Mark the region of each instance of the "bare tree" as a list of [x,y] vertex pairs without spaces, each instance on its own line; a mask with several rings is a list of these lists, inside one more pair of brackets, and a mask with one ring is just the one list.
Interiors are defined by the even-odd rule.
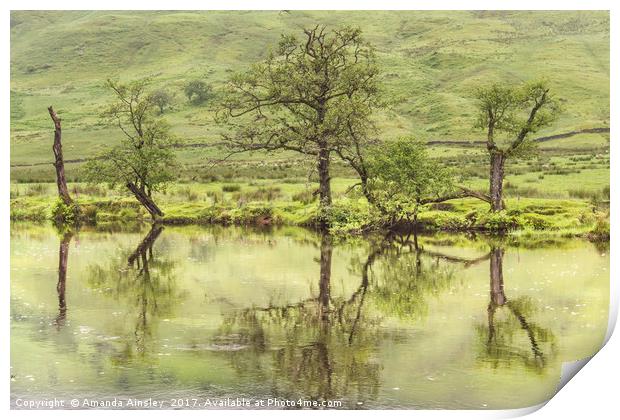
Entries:
[[55,129],[54,132],[54,141],[52,149],[55,157],[54,165],[56,172],[56,176],[58,195],[66,206],[73,206],[73,199],[70,197],[66,181],[63,156],[62,147],[62,139],[61,120],[50,105],[48,109],[49,114],[54,124]]

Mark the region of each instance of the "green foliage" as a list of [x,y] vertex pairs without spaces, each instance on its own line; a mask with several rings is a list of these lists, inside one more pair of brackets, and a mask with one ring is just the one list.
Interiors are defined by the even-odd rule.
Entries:
[[471,221],[466,216],[440,211],[430,211],[421,213],[418,217],[418,221],[424,229],[435,230],[440,230],[457,231],[466,230],[471,227]]
[[[267,46],[277,44],[280,34],[298,31],[299,26],[317,22],[333,27],[345,22],[363,29],[365,37],[377,47],[379,62],[384,65],[383,79],[387,96],[405,98],[386,112],[378,112],[375,119],[384,139],[412,135],[424,139],[466,141],[482,138],[471,127],[475,106],[469,91],[472,87],[489,80],[501,80],[509,83],[545,75],[552,76],[553,90],[562,96],[565,111],[553,127],[539,132],[541,136],[609,125],[609,11],[516,11],[486,14],[464,11],[387,11],[379,13],[344,11],[305,11],[248,13],[227,11],[57,11],[13,11],[11,17],[21,23],[11,27],[11,89],[21,101],[21,118],[11,119],[11,179],[29,182],[52,181],[55,173],[49,162],[50,121],[45,112],[51,95],[65,118],[67,142],[66,157],[73,160],[89,158],[103,146],[112,146],[117,141],[116,126],[101,127],[94,115],[109,98],[109,93],[94,82],[116,73],[123,81],[150,73],[155,87],[179,92],[183,100],[164,112],[167,119],[186,143],[211,145],[219,141],[220,126],[211,123],[212,113],[209,107],[192,107],[183,95],[183,81],[200,78],[215,88],[232,73],[266,56]],[[274,170],[278,156],[259,152],[251,156],[237,155],[244,167],[233,170],[227,165],[206,170],[205,158],[219,160],[226,154],[219,149],[208,147],[197,152],[177,148],[179,161],[188,164],[188,169],[178,174],[189,179],[202,179],[231,172],[234,177],[262,178],[303,177],[309,169],[296,166],[290,171]],[[588,149],[609,147],[608,134],[591,134],[550,141],[539,146],[544,149]],[[474,166],[469,151],[458,143],[451,147],[434,147],[433,153],[441,157],[458,154],[464,157],[458,173],[471,170],[475,175],[487,172]],[[71,181],[81,180],[78,170],[82,163],[67,165],[67,175]],[[577,185],[595,183],[587,172],[566,183]],[[50,56],[50,45],[62,45],[75,51]],[[25,74],[28,66],[38,67],[39,71]],[[588,63],[587,69],[574,63]]]
[[610,223],[609,219],[610,215],[608,211],[607,213],[597,213],[594,227],[591,231],[590,234],[593,239],[600,240],[608,240],[610,237]]
[[335,202],[330,206],[323,209],[322,213],[318,213],[315,223],[319,220],[328,220],[329,228],[330,233],[336,235],[359,234],[372,225],[373,220],[368,208],[361,206],[358,201],[348,200],[340,200]]
[[523,157],[531,155],[535,147],[535,143],[531,141],[530,135],[549,125],[556,120],[560,110],[559,102],[550,92],[548,82],[542,80],[526,82],[520,85],[508,85],[504,83],[495,83],[477,88],[474,95],[477,101],[478,114],[476,118],[474,126],[487,131],[488,140],[492,147],[498,147],[502,154]]
[[321,184],[321,207],[332,201],[327,188],[330,176],[330,155],[339,158],[355,167],[359,160],[359,145],[368,143],[368,136],[376,129],[370,118],[375,109],[381,107],[379,72],[374,48],[364,40],[360,29],[351,27],[328,30],[318,24],[315,28],[304,29],[302,40],[293,35],[282,35],[279,45],[270,52],[266,59],[253,65],[245,72],[234,74],[227,82],[223,92],[217,119],[229,128],[223,136],[227,148],[232,151],[292,151],[311,156],[320,168],[318,172]]
[[280,187],[259,187],[258,189],[250,191],[244,193],[240,192],[233,193],[233,199],[239,202],[266,201],[273,201],[282,196]]
[[204,80],[200,80],[192,80],[187,83],[184,88],[184,92],[189,102],[195,105],[199,105],[204,103],[209,100],[214,96],[211,86],[207,84]]
[[520,216],[521,221],[520,225],[524,227],[529,227],[535,230],[545,230],[551,228],[551,223],[544,217],[536,214],[530,213],[525,213]]
[[226,185],[222,185],[222,191],[225,192],[237,192],[241,190],[241,186],[238,184],[224,184]]
[[313,190],[307,189],[305,189],[297,193],[293,194],[292,199],[293,201],[297,201],[302,203],[305,204],[309,204],[315,201],[317,197]]
[[423,204],[423,200],[435,198],[445,195],[453,190],[453,175],[451,170],[430,158],[425,144],[421,141],[410,138],[402,138],[376,147],[368,153],[369,185],[372,194],[387,213],[394,216],[407,218],[417,212],[419,204]]
[[70,205],[65,204],[62,199],[58,198],[54,204],[51,211],[53,220],[59,223],[62,223],[70,225],[75,224],[79,221],[80,215],[80,210],[79,206],[75,202]]
[[158,89],[150,94],[150,101],[159,109],[159,113],[162,114],[164,113],[166,108],[170,107],[172,103],[173,99],[173,95],[168,91],[164,89]]
[[495,232],[503,232],[520,228],[521,226],[518,216],[512,215],[505,211],[499,211],[497,212],[488,212],[478,219],[478,225],[487,230]]
[[123,135],[118,145],[91,159],[85,164],[83,172],[85,179],[92,183],[106,183],[113,187],[117,185],[124,186],[129,183],[133,183],[148,194],[165,189],[167,183],[175,179],[176,158],[172,148],[172,140],[167,123],[154,115],[155,104],[147,91],[149,83],[148,78],[124,84],[110,80],[105,84],[114,94],[116,101],[110,105],[102,115],[104,121],[119,127]]

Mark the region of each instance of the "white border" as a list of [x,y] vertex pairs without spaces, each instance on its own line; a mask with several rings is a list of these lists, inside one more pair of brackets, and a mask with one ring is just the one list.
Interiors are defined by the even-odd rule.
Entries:
[[[530,10],[611,10],[611,75],[617,75],[618,43],[618,2],[596,0],[584,1],[566,0],[561,2],[524,0],[519,1],[505,0],[501,2],[480,0],[467,2],[453,0],[411,1],[385,0],[381,1],[345,0],[251,1],[233,0],[209,2],[185,0],[167,1],[163,0],[139,1],[126,0],[60,1],[8,0],[1,4],[2,40],[0,46],[4,60],[1,89],[3,106],[0,117],[0,128],[3,136],[0,168],[5,178],[0,186],[3,199],[0,206],[0,220],[2,239],[2,267],[4,271],[2,290],[3,313],[0,321],[3,356],[0,378],[6,378],[2,383],[3,409],[9,417],[30,419],[40,417],[66,419],[87,416],[94,418],[106,418],[112,415],[125,417],[144,416],[166,419],[171,413],[167,411],[129,412],[88,411],[9,411],[9,405],[9,304],[9,186],[10,172],[9,127],[10,61],[10,10],[48,9],[61,10],[167,10],[171,9],[242,10],[295,10],[474,10],[479,9]],[[582,418],[586,416],[597,418],[612,418],[611,412],[617,412],[617,388],[620,363],[616,354],[620,353],[620,340],[616,337],[609,340],[617,318],[618,310],[618,264],[611,258],[610,318],[607,336],[608,343],[583,370],[578,381],[572,381],[558,395],[553,398],[546,408],[535,413],[532,418]],[[544,405],[517,410],[477,411],[392,411],[379,414],[399,417],[476,419],[513,417],[530,413]],[[197,418],[239,416],[274,418],[315,416],[315,412],[247,411],[182,411],[174,414]],[[615,113],[617,109],[616,81],[612,76],[611,81],[611,138],[615,139],[617,133]],[[328,411],[320,414],[329,417],[336,416],[375,417],[377,410],[356,412]],[[613,238],[618,232],[618,217],[612,205],[611,225]],[[613,203],[618,202],[618,192],[612,184],[611,194]],[[618,179],[618,170],[611,164],[611,179]],[[616,146],[611,146],[611,162],[616,161]]]

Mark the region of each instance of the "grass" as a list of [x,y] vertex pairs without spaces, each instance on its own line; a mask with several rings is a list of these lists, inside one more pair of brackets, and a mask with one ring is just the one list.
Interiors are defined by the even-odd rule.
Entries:
[[[361,27],[367,39],[376,46],[387,96],[394,104],[375,118],[383,139],[409,135],[433,142],[429,155],[456,170],[461,183],[475,189],[487,189],[488,158],[483,146],[468,143],[485,136],[472,128],[475,108],[471,93],[474,86],[490,81],[515,82],[547,76],[555,94],[561,98],[563,111],[559,120],[536,136],[549,136],[588,128],[609,127],[609,13],[592,11],[523,11],[323,12],[317,11],[247,12],[15,11],[11,13],[11,217],[15,220],[47,220],[55,199],[51,125],[46,108],[52,103],[63,120],[63,143],[67,174],[73,193],[93,221],[140,220],[147,216],[132,198],[103,187],[90,187],[80,183],[82,162],[119,141],[119,130],[101,124],[99,113],[111,98],[102,85],[106,78],[133,79],[148,76],[153,78],[153,88],[164,88],[176,95],[171,108],[164,113],[176,137],[176,153],[181,165],[178,183],[156,197],[170,223],[257,223],[306,224],[313,219],[316,208],[314,163],[292,152],[276,154],[239,154],[220,164],[212,165],[225,153],[216,146],[223,128],[214,122],[213,102],[199,107],[189,103],[181,92],[186,81],[201,77],[217,89],[233,73],[265,57],[269,48],[276,45],[281,33],[299,33],[299,26],[325,24],[335,28],[344,22]],[[420,217],[428,226],[444,229],[512,223],[523,237],[551,231],[555,234],[578,235],[609,230],[605,207],[608,202],[610,137],[608,133],[584,133],[541,143],[536,158],[508,161],[505,189],[509,210],[499,221],[489,217],[485,204],[470,200],[453,201],[449,206],[427,208]],[[373,219],[364,200],[343,194],[355,181],[353,171],[336,161],[332,165],[335,204],[332,216],[342,230],[354,230]]]
[[[325,24],[334,27],[346,22],[361,27],[368,40],[376,45],[384,76],[386,96],[394,100],[393,108],[376,117],[384,138],[411,135],[430,140],[474,140],[484,135],[472,129],[474,106],[470,90],[481,82],[490,80],[517,81],[546,76],[565,107],[559,122],[539,134],[548,135],[586,128],[609,126],[609,12],[470,12],[466,11],[366,12],[219,12],[14,11],[11,15],[11,176],[14,181],[52,181],[50,123],[46,108],[52,103],[63,119],[65,159],[72,161],[85,159],[119,140],[118,130],[100,125],[99,111],[111,98],[102,85],[108,76],[124,79],[152,76],[154,85],[176,93],[173,109],[165,113],[180,144],[215,145],[220,139],[221,127],[214,123],[212,106],[191,106],[182,94],[183,84],[195,78],[204,78],[216,88],[234,71],[240,70],[265,56],[269,48],[276,45],[281,33],[299,32],[299,25]],[[234,158],[241,168],[233,170],[224,165],[211,170],[209,160],[221,157],[222,151],[214,147],[178,148],[177,153],[185,168],[181,175],[189,180],[204,180],[211,176],[285,178],[292,169],[299,177],[302,170],[285,166],[297,155],[241,155]],[[588,134],[545,143],[542,149],[608,149],[609,135]],[[437,156],[462,155],[463,148],[439,148]],[[80,162],[67,165],[69,179],[78,180]]]
[[[165,192],[155,194],[154,198],[166,214],[161,222],[169,224],[310,225],[316,219],[317,205],[310,192],[316,188],[316,184],[289,182],[285,183],[269,180],[231,184],[216,182],[208,184],[198,183],[173,185]],[[448,203],[426,206],[418,217],[425,229],[460,231],[489,231],[509,229],[513,235],[547,235],[566,236],[609,235],[609,216],[601,202],[593,202],[590,196],[564,199],[531,197],[507,198],[507,211],[497,215],[490,215],[487,204],[474,199],[455,200]],[[148,215],[133,198],[114,190],[80,184],[70,184],[70,189],[80,204],[85,218],[91,223],[148,221]],[[334,233],[346,234],[360,232],[378,222],[377,216],[363,199],[354,194],[344,194],[354,180],[337,177],[333,183],[335,201],[330,213]],[[50,219],[56,197],[55,184],[11,184],[11,220],[42,221]],[[597,197],[602,197],[606,194],[602,190]]]

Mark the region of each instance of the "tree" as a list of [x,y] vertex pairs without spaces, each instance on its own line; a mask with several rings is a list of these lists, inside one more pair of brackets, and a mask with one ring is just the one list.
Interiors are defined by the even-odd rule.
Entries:
[[492,84],[478,89],[475,94],[479,113],[475,126],[487,131],[487,139],[486,146],[490,157],[489,190],[492,211],[502,211],[505,207],[503,200],[503,186],[505,162],[512,157],[532,155],[535,145],[529,136],[553,122],[560,110],[557,102],[550,93],[550,89],[545,81],[535,81],[526,83],[520,86],[508,86],[504,84]]
[[53,217],[58,222],[66,222],[73,223],[77,222],[77,217],[79,217],[80,209],[70,196],[67,185],[65,173],[64,162],[62,147],[62,133],[61,120],[56,113],[51,105],[48,109],[49,114],[54,124],[54,140],[52,148],[55,159],[53,164],[56,172],[56,180],[59,199],[53,210]]
[[364,171],[368,177],[366,183],[362,178],[362,188],[372,204],[385,214],[390,216],[392,223],[403,219],[416,221],[418,212],[420,206],[431,203],[436,203],[458,198],[473,197],[489,202],[489,198],[484,195],[455,184],[455,179],[453,171],[443,166],[429,156],[426,146],[422,141],[409,138],[404,138],[376,146],[367,152],[368,158],[359,161],[364,162]]
[[327,31],[325,27],[316,27],[303,30],[303,40],[298,40],[294,35],[283,35],[277,49],[271,52],[265,60],[252,66],[247,72],[235,75],[228,81],[218,116],[229,125],[229,131],[224,134],[224,142],[232,152],[263,150],[268,151],[294,151],[315,159],[318,171],[320,204],[319,219],[321,224],[326,226],[324,211],[331,205],[332,199],[330,184],[330,162],[333,153],[343,157],[345,146],[353,143],[353,134],[359,139],[366,139],[373,126],[368,119],[374,108],[380,106],[379,99],[378,69],[373,48],[363,40],[360,30],[348,27]]
[[212,92],[212,88],[205,81],[199,80],[192,80],[185,85],[184,91],[185,95],[192,104],[197,105],[201,104],[208,100],[213,96]]
[[173,97],[167,90],[159,89],[150,94],[150,98],[154,105],[158,107],[160,115],[164,113],[165,109],[171,105]]
[[117,100],[102,114],[105,120],[118,126],[123,134],[120,143],[99,156],[90,160],[85,166],[86,179],[90,182],[106,182],[113,186],[119,184],[125,186],[146,209],[154,219],[164,215],[152,198],[152,193],[163,189],[168,182],[174,179],[173,170],[176,165],[176,159],[172,148],[168,125],[162,120],[155,117],[153,111],[155,106],[147,90],[149,79],[145,79],[125,84],[108,80],[107,85]]

